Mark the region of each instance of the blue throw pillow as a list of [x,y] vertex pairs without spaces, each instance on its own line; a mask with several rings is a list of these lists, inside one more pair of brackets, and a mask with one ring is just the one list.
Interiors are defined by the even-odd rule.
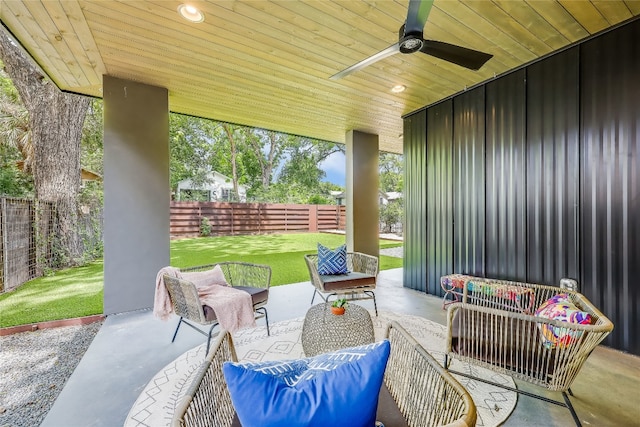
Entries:
[[318,274],[323,275],[333,275],[348,274],[347,265],[347,256],[346,245],[342,245],[334,250],[332,250],[318,243]]
[[243,427],[324,427],[331,426],[370,427],[375,424],[378,398],[390,349],[389,341],[385,340],[377,343],[335,351],[311,358],[289,361],[254,363],[239,363],[225,362],[222,369],[239,420]]

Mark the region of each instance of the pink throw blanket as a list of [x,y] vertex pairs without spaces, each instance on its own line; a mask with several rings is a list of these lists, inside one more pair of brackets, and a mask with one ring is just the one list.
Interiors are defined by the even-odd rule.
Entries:
[[197,287],[199,296],[202,303],[212,308],[216,314],[216,317],[222,329],[232,332],[249,327],[256,327],[255,317],[251,295],[247,292],[227,286],[214,285],[202,285]]
[[[194,280],[202,304],[211,307],[214,311],[221,328],[233,332],[243,328],[256,326],[251,295],[247,292],[217,283],[200,283]],[[163,278],[165,274],[173,277],[184,278],[178,268],[170,267],[164,267],[157,273],[154,303],[154,315],[162,320],[168,320],[173,311],[169,294],[164,284]],[[189,280],[189,276],[183,279]]]
[[165,274],[171,277],[182,278],[179,269],[168,266],[162,268],[158,273],[156,279],[156,286],[154,300],[154,309],[153,311],[154,315],[164,321],[168,320],[173,311],[173,309],[168,291],[165,286],[163,278]]

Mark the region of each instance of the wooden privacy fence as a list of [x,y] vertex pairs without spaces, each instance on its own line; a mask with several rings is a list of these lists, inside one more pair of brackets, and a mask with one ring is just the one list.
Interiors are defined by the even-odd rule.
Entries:
[[27,281],[42,275],[42,268],[48,265],[51,258],[51,237],[55,231],[55,207],[53,203],[33,200],[12,198],[0,198],[0,293],[12,290]]
[[211,226],[211,235],[265,234],[283,232],[311,232],[345,228],[346,220],[345,206],[335,205],[309,205],[287,204],[208,202],[184,202],[172,201],[170,207],[170,233],[172,237],[191,237],[199,235],[202,218],[207,218]]

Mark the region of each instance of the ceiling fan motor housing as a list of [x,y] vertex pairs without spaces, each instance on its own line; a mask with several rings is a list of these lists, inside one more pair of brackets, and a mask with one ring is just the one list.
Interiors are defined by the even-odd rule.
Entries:
[[422,32],[414,32],[405,34],[405,25],[400,27],[399,34],[399,49],[401,53],[406,54],[410,54],[420,50],[423,46],[424,42]]

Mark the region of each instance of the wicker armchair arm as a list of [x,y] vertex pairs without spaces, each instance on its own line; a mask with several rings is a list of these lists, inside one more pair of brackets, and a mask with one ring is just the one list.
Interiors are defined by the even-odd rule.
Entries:
[[318,263],[318,258],[317,254],[308,254],[304,256],[305,262],[307,266],[310,276],[312,284],[319,290],[324,290],[323,282],[320,278],[317,267]]
[[391,344],[391,352],[385,373],[385,383],[398,407],[410,426],[444,425],[451,426],[474,426],[476,421],[476,408],[469,393],[410,335],[397,322],[391,322],[387,330],[387,336]]
[[228,332],[223,330],[218,335],[212,344],[211,349],[205,360],[195,375],[189,388],[177,407],[171,423],[171,427],[202,427],[211,426],[228,427],[232,425],[235,412],[222,371],[222,364],[227,361],[237,361],[237,357],[231,336]]

